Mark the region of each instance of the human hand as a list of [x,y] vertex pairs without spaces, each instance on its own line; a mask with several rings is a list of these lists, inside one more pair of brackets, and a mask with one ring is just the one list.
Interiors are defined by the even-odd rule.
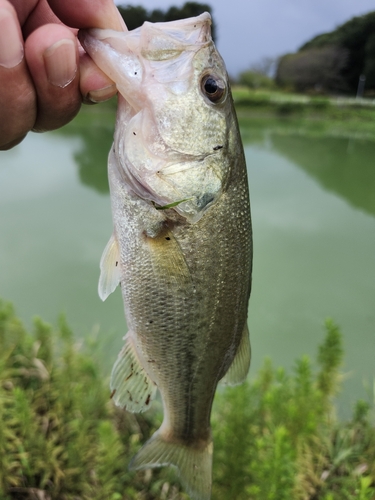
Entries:
[[53,130],[66,124],[78,113],[82,102],[100,102],[113,96],[116,92],[115,85],[97,67],[80,46],[77,40],[77,28],[108,28],[118,30],[126,29],[121,17],[112,0],[0,0],[0,150],[7,150],[20,143],[30,130],[39,131]]

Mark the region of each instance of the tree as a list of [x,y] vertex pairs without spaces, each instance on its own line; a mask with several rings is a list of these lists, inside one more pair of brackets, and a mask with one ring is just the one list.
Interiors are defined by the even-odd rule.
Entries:
[[283,57],[280,61],[277,71],[276,80],[279,85],[286,86],[291,86],[300,91],[305,91],[311,89],[317,89],[326,91],[335,90],[339,90],[343,91],[347,90],[345,79],[341,76],[343,70],[346,66],[348,58],[347,50],[336,46],[324,46],[320,48],[313,48],[301,51],[295,54],[290,54]]
[[366,85],[368,88],[375,89],[375,32],[368,37],[365,47],[365,60],[363,73],[366,77]]
[[149,14],[145,8],[141,6],[136,6],[129,5],[125,6],[119,6],[118,9],[126,24],[129,30],[132,30],[142,25],[149,18]]
[[[346,64],[339,67],[340,72],[337,79],[338,87],[331,80],[330,85],[334,84],[331,90],[342,90],[345,88],[351,92],[356,92],[359,78],[362,74],[366,76],[366,88],[370,88],[375,89],[375,75],[374,71],[375,65],[375,42],[373,38],[375,31],[375,12],[370,12],[364,16],[354,17],[331,32],[320,35],[305,43],[295,55],[302,54],[308,54],[308,51],[322,49],[330,47],[335,47],[344,51]],[[280,61],[280,66],[284,66],[283,70],[278,69],[278,73],[285,71],[285,56]],[[312,62],[316,57],[311,57]]]

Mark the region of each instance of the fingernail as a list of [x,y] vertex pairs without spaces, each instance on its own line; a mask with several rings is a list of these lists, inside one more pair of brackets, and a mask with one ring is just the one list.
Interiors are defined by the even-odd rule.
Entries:
[[86,99],[94,103],[104,102],[105,101],[109,99],[115,95],[117,91],[115,83],[111,85],[94,91],[91,91],[87,94]]
[[13,15],[6,9],[0,9],[0,65],[6,68],[12,68],[19,64],[22,61],[24,53],[19,30]]
[[74,42],[69,39],[62,39],[46,49],[43,55],[48,81],[53,85],[64,88],[73,80],[77,72],[77,65],[76,48]]

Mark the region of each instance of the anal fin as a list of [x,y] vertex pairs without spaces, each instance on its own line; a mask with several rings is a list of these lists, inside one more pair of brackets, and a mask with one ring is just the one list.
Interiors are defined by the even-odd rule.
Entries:
[[251,357],[251,350],[248,327],[246,322],[243,332],[241,340],[237,350],[236,354],[232,363],[224,377],[221,379],[221,383],[231,386],[241,384],[246,378],[249,370]]
[[150,406],[156,394],[157,388],[156,384],[152,381],[142,366],[135,348],[131,335],[128,333],[125,338],[126,342],[117,359],[114,365],[111,376],[110,386],[112,393],[112,398],[116,405],[131,412],[139,412],[146,411]]

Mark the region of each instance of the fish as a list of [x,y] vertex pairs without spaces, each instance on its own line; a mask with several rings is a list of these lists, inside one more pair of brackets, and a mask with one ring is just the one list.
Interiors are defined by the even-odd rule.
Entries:
[[114,230],[100,260],[99,296],[104,301],[120,283],[128,328],[123,347],[113,367],[110,384],[114,403],[130,412],[147,411],[159,390],[163,407],[163,423],[130,462],[130,470],[169,466],[177,468],[182,484],[193,500],[207,500],[211,497],[213,441],[210,423],[211,409],[218,381],[234,386],[244,381],[249,369],[251,353],[247,320],[252,268],[252,232],[246,164],[227,71],[211,37],[211,17],[208,12],[197,17],[164,23],[145,23],[139,28],[125,32],[94,29],[80,32],[80,40],[85,50],[101,70],[115,82],[118,90],[118,106],[113,145],[109,154],[108,171]]

